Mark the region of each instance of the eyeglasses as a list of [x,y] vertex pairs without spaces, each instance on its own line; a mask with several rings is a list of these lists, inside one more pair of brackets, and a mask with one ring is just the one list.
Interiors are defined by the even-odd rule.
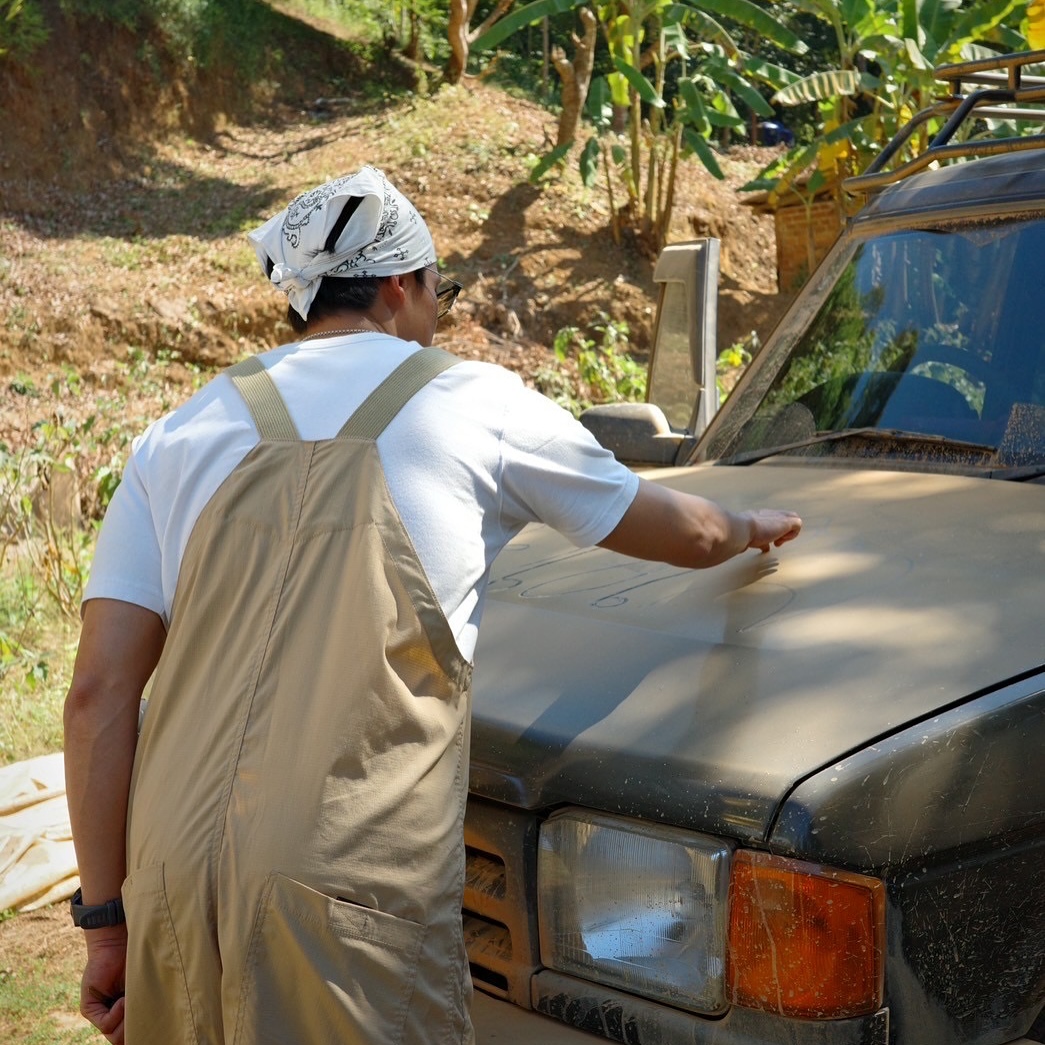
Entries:
[[452,309],[463,287],[460,283],[439,273],[433,266],[427,267],[440,276],[434,291],[437,303],[437,318],[442,318]]

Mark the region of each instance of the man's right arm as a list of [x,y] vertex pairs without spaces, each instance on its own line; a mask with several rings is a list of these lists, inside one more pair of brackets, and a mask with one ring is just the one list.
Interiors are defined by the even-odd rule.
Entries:
[[709,500],[670,489],[640,478],[638,492],[619,523],[599,546],[637,558],[659,561],[690,568],[704,568],[719,564],[748,549],[768,551],[771,546],[779,546],[797,537],[803,522],[793,511],[764,509],[734,513]]
[[[140,698],[164,646],[165,631],[161,618],[150,610],[123,601],[95,598],[85,604],[82,631],[71,685],[64,711],[67,798],[84,905],[99,905],[119,897],[126,870],[125,837],[129,789],[135,751]],[[123,1042],[123,991],[126,948],[126,926],[86,929],[87,961],[81,987],[81,1011],[115,1045]]]

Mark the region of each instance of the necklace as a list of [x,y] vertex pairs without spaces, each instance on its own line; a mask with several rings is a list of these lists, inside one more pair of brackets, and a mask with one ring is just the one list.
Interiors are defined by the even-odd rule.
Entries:
[[341,335],[359,333],[375,333],[380,332],[367,328],[344,328],[340,329],[322,331],[311,334],[299,339],[299,343],[320,338],[327,338]]

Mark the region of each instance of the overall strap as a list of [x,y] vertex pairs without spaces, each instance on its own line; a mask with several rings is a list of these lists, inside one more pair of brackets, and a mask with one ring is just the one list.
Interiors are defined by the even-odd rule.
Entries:
[[438,374],[459,362],[459,358],[439,348],[429,347],[416,352],[403,361],[390,375],[375,388],[338,432],[337,438],[376,439],[414,394]]
[[225,371],[244,400],[263,441],[297,441],[300,437],[295,425],[275,384],[257,356],[250,356]]

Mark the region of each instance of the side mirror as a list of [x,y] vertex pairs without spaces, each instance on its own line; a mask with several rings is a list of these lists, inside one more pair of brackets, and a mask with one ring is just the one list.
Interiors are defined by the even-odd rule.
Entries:
[[676,459],[684,436],[672,431],[663,411],[652,403],[614,403],[596,405],[583,412],[580,419],[601,445],[612,451],[619,461],[630,466],[670,466]]
[[703,239],[664,247],[653,272],[660,289],[653,344],[647,378],[647,402],[643,404],[604,404],[586,410],[579,419],[599,441],[627,465],[668,466],[683,457],[706,427],[719,406],[716,375],[717,347],[717,304],[720,243],[715,239]]

